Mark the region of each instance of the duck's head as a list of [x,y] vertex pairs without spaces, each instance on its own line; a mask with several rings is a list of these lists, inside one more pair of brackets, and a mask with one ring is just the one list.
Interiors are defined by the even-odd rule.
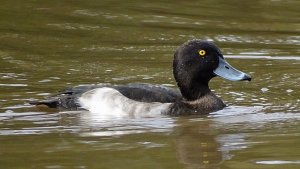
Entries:
[[173,66],[173,71],[175,79],[177,83],[184,98],[188,100],[195,100],[201,97],[210,91],[208,84],[211,79],[216,76],[222,77],[228,80],[234,81],[251,80],[251,76],[238,70],[234,68],[226,62],[220,50],[214,43],[206,41],[198,40],[190,40],[179,47],[176,51],[174,55]]

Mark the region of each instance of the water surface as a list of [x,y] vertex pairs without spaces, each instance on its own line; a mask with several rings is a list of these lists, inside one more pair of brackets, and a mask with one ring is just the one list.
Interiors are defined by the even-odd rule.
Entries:
[[[56,0],[32,1],[1,1],[0,12],[0,160],[1,168],[189,168],[250,168],[295,169],[300,167],[300,114],[300,49],[300,14],[298,8],[300,4],[297,0],[282,1],[278,0],[229,1],[213,0],[195,2],[191,1],[104,1],[80,1]],[[125,84],[132,82],[153,83],[176,87],[172,73],[171,62],[174,51],[181,43],[194,38],[198,38],[213,41],[221,48],[224,55],[232,65],[254,77],[252,82],[231,82],[218,78],[213,79],[210,84],[215,93],[221,97],[230,107],[207,116],[179,117],[160,116],[116,119],[106,119],[83,112],[58,112],[48,109],[38,109],[27,104],[29,100],[41,99],[69,86],[103,83]]]

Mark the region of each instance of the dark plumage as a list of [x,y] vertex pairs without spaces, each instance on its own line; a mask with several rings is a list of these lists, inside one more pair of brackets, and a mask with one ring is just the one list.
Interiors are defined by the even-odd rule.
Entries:
[[60,108],[69,110],[73,110],[79,107],[78,99],[84,92],[103,87],[109,87],[115,89],[128,98],[140,102],[150,102],[171,103],[167,110],[162,111],[162,114],[175,115],[205,114],[222,109],[226,106],[221,99],[211,92],[208,85],[211,79],[216,76],[220,76],[226,79],[235,81],[242,80],[251,80],[250,76],[233,68],[225,61],[223,56],[217,46],[211,42],[199,40],[191,40],[180,46],[175,52],[173,62],[173,73],[176,81],[179,88],[180,92],[174,89],[158,85],[142,84],[115,85],[107,84],[80,86],[67,89],[61,92],[57,95],[43,101],[33,102],[33,104],[40,105],[42,104],[52,108]]

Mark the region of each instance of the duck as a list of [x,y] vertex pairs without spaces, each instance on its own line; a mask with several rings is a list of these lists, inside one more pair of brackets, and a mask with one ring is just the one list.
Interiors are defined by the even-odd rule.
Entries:
[[132,116],[155,113],[172,116],[208,114],[225,108],[226,104],[217,96],[213,93],[209,87],[210,80],[218,76],[231,81],[251,81],[251,76],[243,72],[236,69],[227,62],[220,50],[213,42],[199,39],[194,39],[186,42],[179,46],[174,53],[173,62],[173,73],[178,89],[155,84],[135,83],[121,85],[117,85],[105,83],[94,85],[81,85],[65,89],[55,95],[39,101],[34,101],[30,103],[37,106],[46,105],[47,107],[62,110],[79,110],[83,109],[95,113],[109,115],[128,115]]

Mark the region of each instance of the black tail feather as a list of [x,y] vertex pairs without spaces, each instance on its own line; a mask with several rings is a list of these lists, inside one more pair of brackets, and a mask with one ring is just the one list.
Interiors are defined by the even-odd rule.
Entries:
[[46,100],[34,101],[30,101],[29,104],[38,106],[41,105],[45,105],[50,108],[57,108],[59,107],[59,103],[57,99],[53,99],[51,100]]
[[56,97],[43,100],[35,101],[30,101],[29,104],[38,106],[43,105],[44,105],[50,108],[55,108],[61,110],[78,110],[80,106],[78,102],[76,97],[72,96],[64,96],[62,97]]

